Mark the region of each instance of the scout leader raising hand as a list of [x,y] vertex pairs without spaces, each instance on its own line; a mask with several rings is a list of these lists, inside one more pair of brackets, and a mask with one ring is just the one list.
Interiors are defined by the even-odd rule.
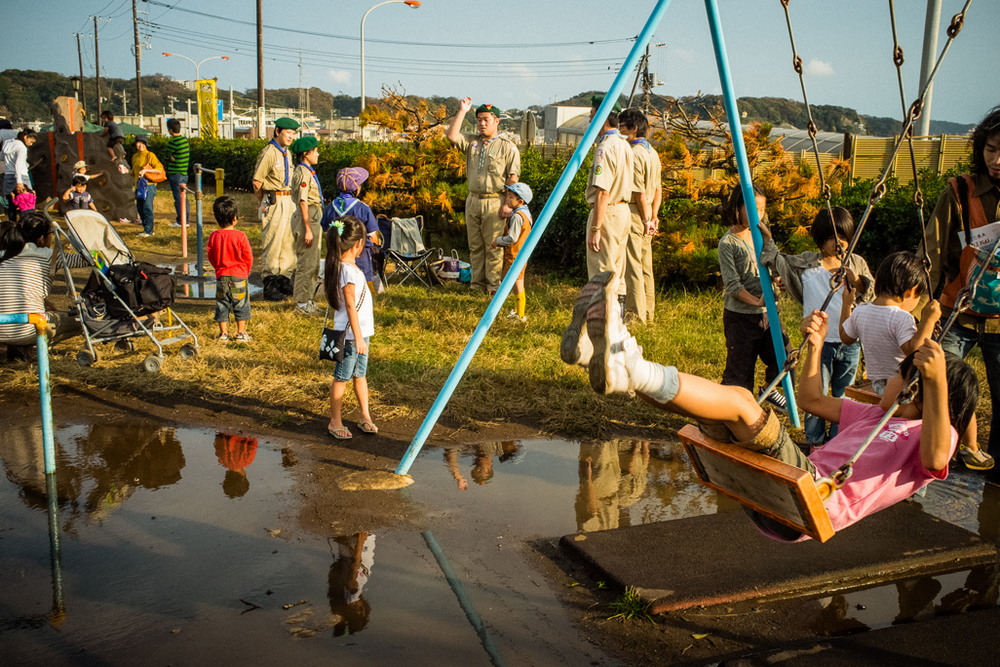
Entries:
[[466,97],[460,101],[459,109],[447,132],[447,138],[465,154],[469,194],[466,200],[465,217],[472,269],[472,287],[493,293],[499,285],[502,261],[502,249],[490,247],[495,238],[502,235],[504,224],[498,215],[505,186],[518,181],[520,172],[520,155],[516,144],[498,135],[500,110],[491,104],[483,104],[475,109],[477,135],[462,135],[461,128],[465,116],[472,107],[472,98]]

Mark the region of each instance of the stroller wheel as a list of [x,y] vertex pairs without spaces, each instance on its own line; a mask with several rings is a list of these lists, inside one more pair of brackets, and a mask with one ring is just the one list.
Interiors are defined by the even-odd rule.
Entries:
[[76,357],[77,364],[83,367],[88,367],[97,362],[97,357],[96,353],[93,353],[88,350],[81,350]]
[[179,350],[179,354],[182,358],[187,359],[193,359],[197,357],[198,353],[198,348],[191,344],[186,344],[181,346]]
[[162,359],[156,355],[152,354],[146,356],[142,364],[144,371],[151,374],[156,374],[160,372],[162,363]]

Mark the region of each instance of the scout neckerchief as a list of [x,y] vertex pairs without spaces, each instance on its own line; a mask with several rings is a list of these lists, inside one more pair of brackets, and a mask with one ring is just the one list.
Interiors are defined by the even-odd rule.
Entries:
[[338,219],[344,217],[360,200],[354,197],[353,193],[345,192],[333,200],[332,205]]
[[648,150],[652,150],[652,147],[646,139],[642,137],[638,137],[630,141],[630,145],[640,145],[644,146]]
[[314,168],[306,162],[300,162],[300,166],[302,166],[309,170],[316,185],[318,192],[319,198],[321,203],[323,202],[323,198],[322,189],[320,182]]
[[481,140],[481,149],[478,158],[478,168],[481,174],[485,169],[487,159],[489,155],[489,143],[497,139],[499,135],[495,135],[489,139]]
[[527,205],[520,205],[511,212],[511,216],[521,211],[525,212],[524,218],[528,224],[533,223],[532,217]]
[[277,143],[273,138],[269,143],[280,151],[284,158],[284,186],[288,187],[290,183],[290,175],[289,171],[290,169],[288,151]]

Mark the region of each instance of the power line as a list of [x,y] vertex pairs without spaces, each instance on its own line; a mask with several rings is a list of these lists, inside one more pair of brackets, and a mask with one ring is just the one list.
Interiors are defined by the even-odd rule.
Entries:
[[[461,70],[467,74],[516,67],[527,67],[558,70],[562,72],[578,71],[584,68],[597,72],[606,71],[606,67],[620,66],[621,58],[592,58],[569,61],[557,60],[506,61],[495,63],[462,63]],[[199,46],[217,47],[223,44],[237,52],[243,47],[249,51],[254,45],[248,40],[214,35],[146,22],[146,27],[163,38],[175,42]],[[450,71],[456,71],[455,60],[422,59],[383,57],[368,57],[367,61],[393,66],[393,71],[425,72],[434,67],[443,67]],[[306,52],[305,59],[316,65],[347,64],[356,65],[359,60],[358,54],[311,50]],[[299,49],[277,45],[267,45],[267,51],[273,54],[269,59],[285,62],[298,62]],[[295,59],[289,59],[293,54]]]
[[[504,48],[541,48],[579,46],[622,43],[634,41],[635,36],[621,38],[554,43],[524,43],[520,44],[506,43],[474,44],[413,42],[396,40],[368,38],[365,42],[409,46],[486,49],[492,50]],[[145,0],[148,4],[171,8],[183,12],[219,20],[223,20],[228,24],[236,24],[256,26],[254,22],[244,21],[189,9],[178,8],[156,0]],[[303,35],[323,37],[358,42],[360,37],[294,29],[279,26],[264,24],[267,29]]]

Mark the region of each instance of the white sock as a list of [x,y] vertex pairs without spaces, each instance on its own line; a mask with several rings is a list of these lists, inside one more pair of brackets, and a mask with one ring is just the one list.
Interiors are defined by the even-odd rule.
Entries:
[[634,391],[644,394],[661,403],[667,403],[675,398],[679,389],[679,374],[676,367],[663,365],[645,360],[641,355],[641,348],[636,347],[628,360],[628,371]]

